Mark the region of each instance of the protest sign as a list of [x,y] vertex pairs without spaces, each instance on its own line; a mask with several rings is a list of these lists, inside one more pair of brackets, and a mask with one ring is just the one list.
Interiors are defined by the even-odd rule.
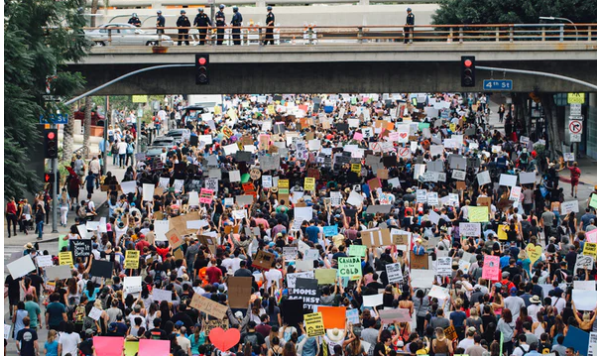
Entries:
[[230,276],[227,281],[228,289],[228,295],[229,301],[228,305],[232,308],[243,309],[247,309],[251,295],[252,285],[252,279],[249,277],[234,277]]
[[359,245],[350,245],[349,250],[349,256],[354,257],[365,257],[367,249],[367,246]]
[[325,269],[319,268],[315,270],[315,277],[317,280],[319,285],[334,284],[335,284],[336,279],[337,275],[337,270],[335,269]]
[[304,314],[305,327],[308,337],[312,337],[321,336],[325,334],[325,332],[322,314],[320,312],[316,313]]
[[487,222],[489,221],[488,216],[489,212],[488,207],[484,206],[482,207],[476,207],[470,206],[468,211],[469,217],[469,221],[472,222]]
[[597,255],[597,244],[595,243],[586,242],[584,245],[583,254],[584,255],[588,256],[592,256],[594,259]]
[[[112,336],[93,336],[93,346],[94,350],[97,355],[108,356],[121,356],[124,346],[124,337]],[[150,354],[144,354],[147,356]],[[159,354],[153,354],[157,356]],[[164,354],[159,356],[165,356]]]
[[59,255],[59,265],[68,265],[72,267],[74,266],[74,263],[72,253],[71,251],[66,251],[64,252],[59,252],[58,257]]
[[412,321],[410,314],[410,309],[398,308],[396,309],[384,309],[379,311],[379,315],[381,319],[382,324],[390,325],[394,323],[400,323],[405,322],[407,323]]
[[350,277],[348,278],[358,277],[362,276],[361,263],[361,257],[338,257],[339,274],[337,274],[341,277]]
[[492,281],[499,281],[499,273],[500,265],[498,256],[493,256],[485,255],[484,258],[482,277],[484,279]]
[[323,318],[323,321],[325,329],[332,329],[336,328],[341,329],[345,328],[346,318],[346,307],[323,306],[319,306],[317,311],[321,313]]
[[403,281],[403,276],[400,264],[398,263],[394,263],[392,264],[387,264],[386,267],[386,271],[389,284],[390,283],[402,283]]
[[82,240],[69,240],[70,248],[70,252],[71,250],[74,254],[74,258],[81,257],[88,257],[91,255],[92,245],[92,240],[80,239]]
[[216,318],[222,320],[226,315],[228,307],[219,303],[213,301],[196,293],[195,293],[191,301],[190,306],[198,310]]
[[452,274],[452,258],[450,257],[438,257],[436,261],[436,273],[440,276],[451,276]]
[[295,287],[291,290],[289,298],[292,299],[303,299],[303,305],[308,307],[311,306],[315,306],[320,304],[320,291],[318,287],[318,281],[314,279],[297,278],[295,282]]
[[135,269],[139,268],[139,265],[140,251],[134,250],[128,250],[126,251],[124,267],[126,269]]
[[11,275],[15,280],[26,275],[30,272],[36,269],[35,265],[29,255],[26,255],[10,263],[6,266],[9,271]]
[[459,226],[459,231],[461,236],[468,236],[477,237],[481,236],[481,224],[479,223],[460,223]]
[[93,259],[91,268],[89,272],[91,276],[109,279],[110,278],[112,277],[113,266],[113,262],[110,261],[94,260]]

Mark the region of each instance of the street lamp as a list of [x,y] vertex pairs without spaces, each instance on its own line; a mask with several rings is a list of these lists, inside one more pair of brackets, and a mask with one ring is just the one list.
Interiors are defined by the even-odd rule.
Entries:
[[575,29],[576,35],[576,41],[578,41],[578,30],[574,22],[569,19],[565,18],[557,17],[549,16],[551,17],[539,17],[540,20],[556,21],[555,20],[565,21],[573,25]]

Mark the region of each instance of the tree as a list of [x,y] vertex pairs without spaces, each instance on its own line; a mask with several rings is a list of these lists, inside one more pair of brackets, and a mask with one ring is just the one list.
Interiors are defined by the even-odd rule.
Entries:
[[65,71],[64,63],[77,62],[84,56],[88,46],[82,29],[85,23],[81,10],[84,5],[84,0],[66,0],[62,1],[46,0],[6,0],[5,5],[5,45],[4,49],[5,61],[4,94],[5,112],[4,172],[5,180],[5,199],[12,197],[22,197],[25,192],[35,192],[39,187],[41,177],[36,176],[29,166],[29,156],[41,140],[38,131],[39,117],[59,112],[66,113],[68,108],[56,102],[45,102],[44,97],[48,78],[52,78],[49,95],[67,97],[82,88],[84,81],[80,74]]
[[517,0],[442,0],[440,7],[432,17],[434,24],[442,25],[457,24],[490,24],[523,23],[533,24],[539,22],[539,16],[550,16],[567,18],[576,23],[593,23],[597,21],[597,7],[595,1],[573,0],[527,0],[523,1]]

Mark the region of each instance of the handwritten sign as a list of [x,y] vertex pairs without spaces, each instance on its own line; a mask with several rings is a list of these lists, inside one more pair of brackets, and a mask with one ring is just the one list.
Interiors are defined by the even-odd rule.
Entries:
[[470,206],[468,214],[469,214],[469,221],[472,222],[489,222],[488,217],[489,211],[487,206],[477,207]]
[[484,261],[482,274],[482,278],[488,280],[495,281],[499,281],[499,271],[500,265],[498,256],[494,256],[484,255]]
[[310,177],[306,177],[304,183],[304,189],[307,191],[315,191],[315,178]]
[[124,267],[126,269],[135,269],[139,268],[139,265],[140,251],[134,250],[128,250],[126,251]]
[[200,192],[199,201],[200,203],[211,204],[211,203],[213,199],[213,195],[214,191],[210,189],[208,189],[202,188]]
[[69,265],[72,267],[74,266],[73,255],[72,257],[72,252],[68,251],[64,251],[66,252],[60,252],[59,255],[59,265]]
[[362,276],[361,263],[361,257],[338,257],[339,275],[341,277],[347,277],[352,278],[356,276],[358,277]]
[[190,306],[198,310],[216,318],[222,320],[226,315],[228,307],[213,301],[212,300],[199,295],[198,293],[195,293],[191,301]]
[[306,330],[308,337],[313,337],[325,335],[325,331],[323,321],[323,317],[321,313],[312,313],[304,315],[304,319],[306,326]]

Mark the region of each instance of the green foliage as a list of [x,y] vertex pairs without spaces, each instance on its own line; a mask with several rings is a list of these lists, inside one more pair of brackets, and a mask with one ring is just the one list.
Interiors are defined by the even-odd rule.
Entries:
[[85,24],[81,11],[85,0],[67,0],[63,1],[45,0],[5,1],[5,29],[4,37],[5,75],[4,79],[5,127],[4,159],[5,177],[5,199],[12,197],[21,197],[25,191],[34,192],[39,186],[41,177],[37,177],[28,167],[29,157],[41,140],[37,130],[40,115],[48,115],[59,110],[64,113],[69,109],[53,102],[44,102],[47,77],[53,77],[50,95],[70,97],[74,91],[81,89],[84,82],[81,74],[65,72],[64,64],[69,61],[77,62],[84,56],[88,45],[82,29]]
[[544,16],[565,17],[576,23],[597,23],[597,0],[591,0],[477,0],[442,0],[440,7],[433,16],[433,24],[490,24],[521,23],[534,24],[540,22],[539,17]]

